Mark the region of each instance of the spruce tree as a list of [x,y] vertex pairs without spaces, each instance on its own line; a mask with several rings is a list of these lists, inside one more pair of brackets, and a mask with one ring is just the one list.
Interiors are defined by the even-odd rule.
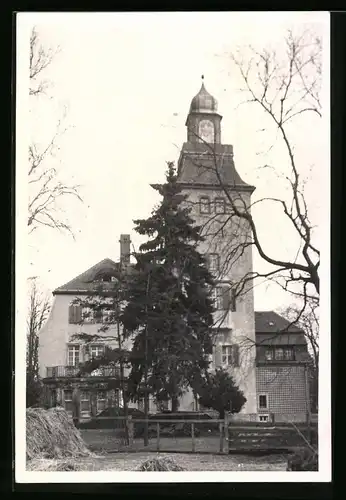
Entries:
[[191,384],[192,380],[206,372],[209,365],[208,356],[212,351],[212,343],[213,305],[211,297],[211,290],[213,279],[207,268],[205,259],[196,248],[202,240],[199,229],[190,216],[191,209],[183,203],[186,197],[182,195],[174,165],[168,162],[165,185],[152,186],[162,195],[162,201],[153,211],[149,218],[134,221],[136,232],[149,238],[134,255],[137,262],[127,290],[127,302],[122,319],[127,334],[132,336],[133,342],[130,358],[131,368],[129,383],[134,399],[152,394],[158,402],[172,400],[172,411],[178,410],[178,399]]

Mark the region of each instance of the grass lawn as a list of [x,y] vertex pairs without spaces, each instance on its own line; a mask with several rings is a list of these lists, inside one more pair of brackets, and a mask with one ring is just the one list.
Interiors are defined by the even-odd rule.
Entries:
[[74,463],[77,465],[79,470],[88,471],[137,471],[142,463],[147,460],[158,456],[162,457],[169,456],[185,469],[189,471],[286,471],[287,458],[282,455],[275,455],[259,456],[255,457],[247,455],[224,455],[181,453],[158,453],[142,452],[132,453],[120,452],[118,453],[111,453],[101,456],[95,457],[74,459]]

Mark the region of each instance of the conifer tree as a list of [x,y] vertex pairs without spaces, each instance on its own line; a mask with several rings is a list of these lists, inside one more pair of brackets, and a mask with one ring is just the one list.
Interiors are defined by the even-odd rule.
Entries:
[[130,356],[131,370],[129,378],[129,385],[134,399],[145,395],[144,401],[148,403],[148,393],[152,394],[157,401],[172,401],[172,411],[178,410],[178,399],[191,384],[191,380],[207,371],[209,365],[208,356],[212,351],[212,342],[213,306],[211,296],[211,290],[213,279],[207,268],[205,258],[197,251],[197,246],[202,240],[199,229],[190,216],[190,209],[183,205],[184,200],[173,163],[168,163],[165,184],[153,186],[162,196],[162,201],[153,211],[149,218],[134,221],[136,232],[149,238],[141,245],[138,252],[134,254],[137,262],[127,290],[127,304],[123,313],[122,320],[127,334],[132,336],[133,344]]

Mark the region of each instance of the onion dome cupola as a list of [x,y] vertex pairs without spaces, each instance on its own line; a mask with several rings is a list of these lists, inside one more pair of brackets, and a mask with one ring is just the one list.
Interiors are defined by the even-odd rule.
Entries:
[[190,113],[217,113],[217,101],[206,89],[202,80],[202,85],[200,90],[198,94],[192,99],[190,107]]
[[222,117],[217,113],[218,105],[217,101],[206,89],[204,83],[204,76],[202,76],[202,84],[200,90],[196,96],[192,99],[188,116],[186,122],[187,130],[187,141],[190,143],[198,143],[219,144],[221,143],[221,121]]

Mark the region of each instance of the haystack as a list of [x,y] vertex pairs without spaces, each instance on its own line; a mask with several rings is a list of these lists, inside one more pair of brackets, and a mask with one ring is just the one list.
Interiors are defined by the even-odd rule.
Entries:
[[26,469],[29,471],[41,471],[45,472],[60,471],[81,471],[85,470],[85,466],[83,464],[79,463],[72,459],[62,459],[58,460],[54,459],[44,459],[38,458],[40,459],[36,459],[28,460]]
[[83,457],[93,455],[86,446],[78,430],[74,425],[72,420],[64,409],[60,408],[54,408],[47,410],[39,408],[29,408],[26,412],[26,454],[27,460],[38,459],[55,459]]
[[169,457],[163,457],[159,458],[155,458],[147,460],[140,465],[139,471],[185,471],[185,469],[179,465],[176,461]]

